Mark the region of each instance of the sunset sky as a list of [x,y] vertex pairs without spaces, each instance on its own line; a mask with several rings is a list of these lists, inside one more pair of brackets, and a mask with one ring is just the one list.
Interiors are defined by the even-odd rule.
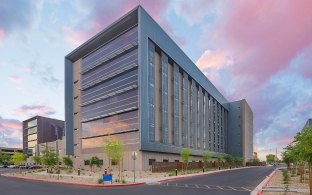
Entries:
[[279,151],[289,143],[297,132],[301,130],[308,118],[312,118],[312,0],[290,0],[246,1],[183,0],[87,0],[0,0],[0,146],[22,147],[22,130],[21,121],[36,115],[40,115],[64,120],[64,56],[114,21],[138,5],[141,4],[169,35],[204,73],[229,101],[241,99],[246,99],[254,112],[254,148],[263,160],[266,153],[275,153],[275,147]]

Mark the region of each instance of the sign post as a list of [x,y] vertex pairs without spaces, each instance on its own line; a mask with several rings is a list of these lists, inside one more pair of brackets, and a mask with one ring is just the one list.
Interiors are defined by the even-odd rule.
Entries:
[[137,158],[137,152],[133,151],[135,152],[132,152],[133,165],[134,179],[134,184],[135,182],[135,161]]

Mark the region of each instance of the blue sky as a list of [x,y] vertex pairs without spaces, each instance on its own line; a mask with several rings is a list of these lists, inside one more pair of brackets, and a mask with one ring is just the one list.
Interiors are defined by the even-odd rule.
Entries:
[[301,129],[308,118],[312,118],[312,15],[312,1],[305,0],[295,3],[291,1],[227,1],[215,1],[197,0],[191,1],[173,0],[169,1],[161,0],[156,1],[122,0],[111,1],[105,0],[92,0],[88,1],[78,0],[71,1],[59,0],[0,0],[0,87],[1,91],[0,100],[0,146],[22,147],[22,132],[21,121],[35,115],[41,115],[64,120],[64,56],[112,22],[139,4],[143,6],[216,86],[229,101],[246,98],[254,113],[254,141],[255,149],[262,157],[278,148],[279,151],[289,143],[294,135]]

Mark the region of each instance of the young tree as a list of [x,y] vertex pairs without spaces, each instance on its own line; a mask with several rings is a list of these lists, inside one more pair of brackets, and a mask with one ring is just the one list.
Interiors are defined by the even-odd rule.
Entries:
[[14,153],[11,157],[11,161],[14,165],[18,166],[22,165],[20,164],[25,161],[26,157],[23,153],[22,153],[16,152],[18,153]]
[[203,151],[203,156],[202,156],[204,163],[206,169],[206,167],[208,162],[211,158],[211,154],[207,151],[205,151],[204,153]]
[[105,140],[105,143],[103,147],[104,151],[111,162],[113,162],[117,164],[119,169],[119,180],[120,182],[122,178],[121,169],[122,169],[121,162],[123,157],[124,151],[124,146],[122,142],[118,139],[113,137],[109,137],[109,138]]
[[57,155],[54,150],[51,149],[47,147],[46,146],[45,150],[42,151],[43,155],[42,156],[42,163],[48,167],[49,173],[51,173],[53,168],[58,164],[58,159]]
[[100,161],[100,160],[97,156],[93,156],[92,158],[91,156],[89,167],[90,165],[90,167],[92,171],[94,166],[95,166],[99,168],[101,166]]
[[65,165],[66,166],[68,167],[66,168],[72,168],[73,167],[73,163],[72,159],[68,156],[64,157],[63,158],[63,162]]
[[268,154],[267,156],[266,154],[266,159],[267,163],[272,164],[275,162],[275,155],[273,154]]
[[37,165],[41,163],[41,159],[42,160],[40,156],[33,156],[32,158],[33,160]]
[[312,167],[312,127],[307,127],[300,132],[302,133],[297,134],[295,138],[293,150],[295,151],[294,154],[295,156],[296,154],[296,159],[299,159],[299,161],[304,161],[308,163],[309,167],[309,180],[310,190],[310,194],[312,194]]
[[180,154],[180,156],[182,163],[182,170],[184,173],[184,167],[186,171],[187,170],[187,166],[190,159],[190,150],[187,148],[183,148]]
[[9,156],[11,155],[5,154],[0,154],[0,164],[5,164],[9,163],[11,157]]

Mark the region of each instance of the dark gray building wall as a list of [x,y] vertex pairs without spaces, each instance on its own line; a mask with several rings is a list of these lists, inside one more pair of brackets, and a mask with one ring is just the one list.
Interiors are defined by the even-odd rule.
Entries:
[[228,132],[227,136],[228,140],[227,148],[228,153],[234,156],[238,156],[243,157],[244,162],[248,161],[248,160],[252,159],[253,153],[253,113],[246,100],[245,99],[229,103],[229,114],[228,118],[229,122]]
[[66,154],[69,155],[74,155],[74,151],[73,134],[73,63],[69,60],[65,58],[65,129],[66,149]]
[[227,136],[228,140],[228,142],[227,153],[228,153],[234,156],[242,156],[243,154],[242,141],[243,143],[242,136],[242,102],[240,101],[236,101],[228,104],[229,106],[228,123],[229,123]]

